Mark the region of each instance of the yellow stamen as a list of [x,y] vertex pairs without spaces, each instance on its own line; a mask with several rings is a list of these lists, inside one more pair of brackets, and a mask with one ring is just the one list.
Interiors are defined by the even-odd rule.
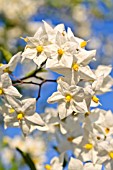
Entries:
[[63,36],[65,36],[65,29],[62,33]]
[[80,47],[83,48],[87,45],[87,41],[83,41],[80,43]]
[[66,139],[70,142],[72,142],[74,138],[75,137],[69,137]]
[[95,96],[93,96],[92,99],[95,103],[98,103],[99,102],[99,98],[98,98]]
[[107,134],[111,131],[110,130],[109,128],[105,128],[106,135]]
[[85,115],[86,118],[88,116],[92,113],[90,112],[86,112]]
[[108,153],[109,156],[112,160],[113,158],[113,151],[112,151]]
[[26,37],[27,38],[19,37],[22,39],[26,42],[28,42],[28,38]]
[[65,98],[66,100],[66,102],[70,102],[72,98],[73,97],[69,94],[67,94]]
[[9,67],[7,67],[2,71],[5,73],[10,73],[8,74],[12,73],[9,69]]
[[19,112],[17,116],[18,121],[19,120],[22,120],[24,116],[24,113],[23,112]]
[[37,52],[40,53],[43,51],[43,46],[40,46],[40,45],[36,47]]
[[51,170],[52,169],[51,165],[47,164],[46,163],[45,168],[47,170]]
[[4,65],[3,63],[0,63],[0,67]]
[[78,71],[79,67],[80,66],[76,63],[73,63],[72,67],[74,71]]
[[14,113],[16,111],[12,108],[10,108],[9,111],[9,113]]
[[3,89],[1,87],[0,89],[0,95],[4,94],[3,93]]
[[89,143],[86,144],[82,147],[86,149],[88,150],[91,150],[93,147],[93,145]]
[[64,54],[64,50],[60,49],[57,50],[59,56],[62,56]]
[[95,81],[93,80],[89,80],[89,82],[93,83]]

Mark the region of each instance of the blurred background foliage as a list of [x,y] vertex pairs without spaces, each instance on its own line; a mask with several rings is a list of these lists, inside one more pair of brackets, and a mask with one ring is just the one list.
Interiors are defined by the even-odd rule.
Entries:
[[[33,36],[37,29],[42,23],[41,21],[44,20],[54,26],[55,25],[60,23],[64,23],[66,27],[71,27],[75,35],[86,40],[90,40],[87,46],[87,49],[97,49],[97,62],[91,64],[92,67],[96,67],[99,64],[103,64],[107,65],[109,64],[113,64],[113,0],[26,0],[28,1],[22,0],[0,0],[0,63],[7,63],[14,54],[21,50],[23,51],[26,43],[19,37]],[[19,168],[15,163],[14,157],[11,161],[12,167],[10,167],[10,170],[15,170]],[[3,170],[9,168],[9,164],[4,166],[4,163],[0,162],[0,170]],[[0,154],[3,156],[5,145],[1,145]],[[42,104],[47,100],[44,100],[45,94],[41,100]],[[2,127],[0,127],[0,131],[2,131]],[[1,133],[1,136],[5,135]],[[27,71],[30,70],[26,68]],[[45,107],[45,105],[40,107]],[[7,148],[6,151],[7,154]],[[26,164],[21,164],[24,165]],[[22,170],[22,166],[21,169]]]
[[97,59],[98,63],[109,64],[112,62],[112,58],[113,50],[112,46],[113,44],[113,34],[112,30],[113,26],[113,0],[63,0],[65,1],[57,0],[26,0],[28,1],[20,0],[0,0],[0,46],[3,48],[0,48],[1,53],[0,57],[1,63],[4,56],[4,50],[11,52],[13,54],[20,50],[23,50],[25,44],[22,39],[20,39],[21,36],[25,37],[27,35],[31,36],[33,35],[43,19],[54,25],[60,23],[65,23],[66,26],[70,26],[74,32],[76,36],[80,37],[87,40],[89,39],[91,40],[87,48],[97,48]]

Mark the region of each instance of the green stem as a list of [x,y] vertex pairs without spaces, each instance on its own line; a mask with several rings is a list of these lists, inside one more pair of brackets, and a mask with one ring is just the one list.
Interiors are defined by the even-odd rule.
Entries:
[[31,158],[29,154],[27,153],[22,152],[19,148],[16,148],[16,150],[20,153],[24,160],[31,170],[36,170],[35,164],[34,163]]

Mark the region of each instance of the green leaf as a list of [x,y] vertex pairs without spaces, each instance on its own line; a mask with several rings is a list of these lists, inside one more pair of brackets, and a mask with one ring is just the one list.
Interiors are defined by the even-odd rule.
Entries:
[[12,56],[12,55],[9,51],[2,47],[0,47],[0,50],[3,55],[3,56],[7,62],[8,63]]

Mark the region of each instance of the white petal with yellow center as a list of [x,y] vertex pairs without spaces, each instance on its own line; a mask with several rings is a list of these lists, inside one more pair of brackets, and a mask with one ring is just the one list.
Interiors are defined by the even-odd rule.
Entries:
[[87,45],[87,41],[83,41],[80,43],[80,47],[83,48]]
[[3,89],[1,87],[0,89],[0,95],[4,94],[3,93]]
[[16,111],[12,108],[10,108],[9,111],[9,113],[14,113]]
[[44,50],[43,47],[44,46],[40,46],[40,45],[36,47],[37,52],[40,53]]
[[58,51],[57,51],[59,56],[62,56],[64,54],[64,50],[62,49],[58,49]]
[[110,131],[110,128],[106,127],[108,128],[105,128],[105,132],[107,135]]
[[72,68],[74,71],[78,71],[79,67],[80,66],[76,63],[74,63],[72,64]]
[[98,98],[95,96],[93,96],[92,99],[95,103],[98,103],[99,102],[99,98]]
[[109,156],[112,160],[113,158],[113,151],[112,151],[108,153]]
[[88,149],[86,150],[91,150],[93,147],[94,146],[90,143],[88,143],[84,145],[83,148]]
[[51,165],[47,164],[46,163],[45,168],[47,170],[51,170],[52,169]]
[[65,97],[66,102],[70,102],[72,98],[73,97],[69,94],[68,93]]
[[24,113],[23,112],[19,112],[17,116],[18,121],[19,120],[22,120],[24,116]]

